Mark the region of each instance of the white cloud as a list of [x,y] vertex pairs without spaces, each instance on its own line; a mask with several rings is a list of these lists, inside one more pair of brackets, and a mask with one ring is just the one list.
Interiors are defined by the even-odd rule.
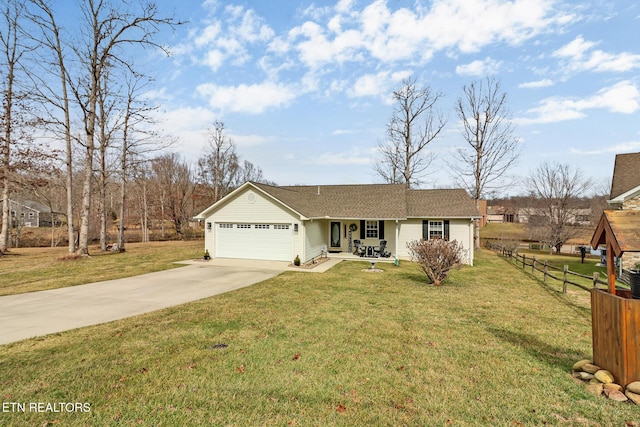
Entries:
[[275,36],[274,31],[251,9],[246,10],[241,6],[228,5],[224,9],[221,19],[207,25],[199,31],[195,31],[190,35],[194,46],[190,48],[180,47],[181,53],[193,52],[194,48],[205,51],[201,54],[201,63],[216,71],[228,60],[237,65],[245,63],[250,59],[249,46],[259,43],[269,43]]
[[271,142],[275,139],[272,137],[260,135],[246,135],[230,133],[229,138],[239,147],[256,146]]
[[373,155],[377,150],[375,147],[365,149],[359,148],[355,148],[342,152],[328,152],[320,154],[313,162],[325,166],[330,165],[367,165],[371,163],[371,159]]
[[435,0],[430,9],[417,6],[413,9],[402,8],[392,11],[388,6],[387,0],[376,0],[359,11],[353,11],[354,1],[340,1],[334,9],[310,7],[305,14],[312,19],[289,31],[287,43],[280,41],[274,46],[282,53],[285,46],[297,52],[302,63],[309,67],[318,67],[329,63],[358,62],[370,57],[388,64],[399,60],[423,63],[429,60],[437,50],[457,50],[465,53],[476,52],[486,45],[498,42],[504,42],[515,45],[544,32],[552,31],[558,26],[564,25],[569,19],[557,6],[554,0],[495,0],[480,2],[470,2],[466,0]]
[[456,67],[456,74],[464,76],[473,76],[477,77],[488,76],[497,74],[502,63],[491,58],[487,58],[483,60],[477,60],[465,65],[460,65]]
[[542,80],[527,82],[522,83],[517,86],[520,88],[539,88],[553,86],[554,82],[552,80],[548,79],[542,79]]
[[376,74],[366,74],[357,79],[352,88],[348,92],[348,96],[352,98],[365,97],[376,97],[381,96],[386,97],[391,90],[395,89],[395,86],[404,79],[411,77],[411,71],[399,71],[397,72],[383,71]]
[[566,61],[565,67],[567,71],[574,72],[592,71],[599,72],[627,72],[636,69],[640,69],[640,55],[627,52],[615,54],[605,52],[601,50],[593,50],[597,43],[584,40],[583,36],[577,36],[574,40],[552,53],[552,56]]
[[548,31],[557,25],[563,25],[570,19],[553,0],[517,0],[513,1],[495,0],[471,2],[464,0],[435,0],[429,14],[422,22],[425,28],[429,28],[429,38],[439,50],[455,47],[464,53],[471,53],[479,51],[483,46],[499,41],[517,45],[541,33]]
[[640,141],[629,141],[617,144],[613,146],[604,147],[600,149],[594,150],[584,150],[572,147],[569,151],[573,154],[580,155],[598,155],[614,153],[615,154],[640,151]]
[[636,85],[629,81],[622,81],[612,86],[604,88],[599,91],[594,95],[583,99],[575,99],[555,97],[547,98],[541,101],[539,106],[528,110],[528,113],[534,114],[535,118],[522,118],[515,120],[520,124],[550,123],[583,118],[587,116],[586,111],[597,109],[604,109],[614,113],[630,114],[640,110],[640,91]]
[[196,89],[198,94],[209,99],[209,104],[212,108],[225,112],[234,112],[254,114],[259,114],[269,109],[288,105],[292,100],[296,98],[296,91],[292,88],[279,83],[267,81],[260,84],[241,84],[237,86],[220,86],[213,84],[205,84],[199,85]]

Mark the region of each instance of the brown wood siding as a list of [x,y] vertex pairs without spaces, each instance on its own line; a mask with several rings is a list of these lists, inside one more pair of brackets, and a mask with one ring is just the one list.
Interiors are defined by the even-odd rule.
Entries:
[[592,321],[593,360],[596,365],[611,372],[620,385],[625,386],[631,382],[640,380],[640,301],[611,294],[603,290],[593,289],[591,293]]

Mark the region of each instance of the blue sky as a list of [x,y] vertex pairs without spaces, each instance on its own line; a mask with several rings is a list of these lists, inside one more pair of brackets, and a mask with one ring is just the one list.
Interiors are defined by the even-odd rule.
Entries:
[[373,170],[377,146],[385,138],[385,127],[392,114],[391,93],[407,76],[444,94],[439,107],[449,120],[444,134],[429,146],[437,156],[423,187],[454,187],[454,181],[445,164],[455,149],[464,145],[454,106],[465,85],[489,75],[499,79],[507,94],[517,137],[522,141],[522,157],[512,173],[523,177],[545,160],[560,161],[574,165],[599,182],[609,182],[616,153],[640,151],[640,7],[635,1],[573,0],[432,0],[232,1],[214,0],[160,1],[160,10],[190,22],[161,36],[174,53],[170,58],[155,58],[152,65],[157,87],[150,94],[161,107],[163,128],[179,139],[173,149],[193,162],[202,152],[206,139],[205,130],[217,119],[222,120],[241,157],[262,168],[265,177],[282,185],[363,183],[380,182]]

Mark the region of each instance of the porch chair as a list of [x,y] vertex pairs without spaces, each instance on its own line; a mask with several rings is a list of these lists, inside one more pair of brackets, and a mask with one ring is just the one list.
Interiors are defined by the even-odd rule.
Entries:
[[374,249],[374,255],[378,257],[384,257],[386,258],[391,256],[390,252],[386,251],[386,248],[387,240],[381,240],[379,246],[375,246]]
[[364,255],[365,251],[365,247],[363,246],[362,245],[361,240],[357,240],[357,238],[354,242],[355,249],[353,253],[355,255],[357,255],[361,257]]

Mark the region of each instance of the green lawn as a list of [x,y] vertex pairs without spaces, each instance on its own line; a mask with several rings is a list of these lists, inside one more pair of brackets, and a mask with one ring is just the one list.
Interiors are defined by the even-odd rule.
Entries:
[[366,273],[367,263],[345,261],[322,275],[292,271],[248,288],[134,318],[0,347],[0,388],[4,402],[37,402],[85,402],[91,405],[89,413],[0,413],[0,426],[48,425],[107,426],[113,425],[356,426],[475,426],[564,425],[569,426],[638,425],[640,408],[592,396],[569,375],[573,362],[591,356],[591,323],[588,292],[578,290],[561,295],[559,286],[542,284],[487,250],[477,253],[476,266],[455,271],[444,287],[430,287],[414,264],[403,261],[399,267],[385,264],[383,273]]
[[126,251],[122,253],[101,252],[98,248],[92,248],[90,257],[67,260],[63,260],[68,254],[67,248],[16,248],[0,258],[0,296],[78,285],[93,282],[120,278],[179,267],[172,262],[188,259],[201,258],[203,254],[203,241],[168,241],[166,242],[132,243],[126,244]]

